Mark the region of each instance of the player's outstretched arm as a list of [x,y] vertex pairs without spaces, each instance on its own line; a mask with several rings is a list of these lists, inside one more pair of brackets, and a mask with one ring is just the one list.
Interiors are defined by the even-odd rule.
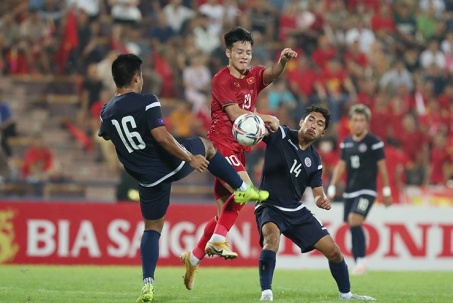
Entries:
[[322,186],[314,188],[313,187],[312,191],[315,201],[316,205],[320,208],[327,210],[330,210],[331,208],[331,201],[325,194]]
[[327,191],[327,196],[331,199],[335,198],[336,190],[336,186],[340,179],[341,179],[346,168],[346,163],[345,161],[340,159],[336,166],[335,166],[330,184]]
[[193,155],[179,144],[176,140],[167,130],[164,126],[160,126],[155,128],[151,130],[151,134],[154,138],[167,152],[176,157],[180,159],[189,163],[194,170],[203,171],[208,168],[209,162],[204,156],[200,155]]
[[383,186],[382,195],[383,193],[383,201],[385,205],[385,206],[389,206],[393,203],[392,199],[391,190],[389,185],[388,170],[387,172],[386,162],[384,159],[377,161],[378,172],[381,179],[381,182]]
[[290,48],[284,48],[281,53],[279,60],[275,64],[270,67],[266,68],[263,74],[263,79],[265,83],[270,83],[280,76],[282,74],[286,67],[287,62],[291,60],[292,59],[297,57],[297,53],[293,50]]

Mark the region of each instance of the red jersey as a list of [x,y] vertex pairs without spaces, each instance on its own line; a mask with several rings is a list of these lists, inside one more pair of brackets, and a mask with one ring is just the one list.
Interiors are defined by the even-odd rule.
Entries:
[[53,154],[49,148],[45,147],[38,148],[34,147],[30,147],[26,152],[24,158],[22,169],[23,178],[27,178],[30,172],[31,165],[41,165],[42,171],[46,171],[50,169],[52,165],[53,158]]
[[233,122],[229,119],[224,109],[227,105],[238,104],[240,108],[251,112],[255,112],[256,104],[258,93],[266,87],[270,83],[264,84],[263,74],[266,67],[263,66],[254,66],[249,69],[245,77],[241,79],[237,78],[230,74],[228,67],[223,68],[213,77],[212,84],[211,119],[211,124],[207,137],[213,142],[215,146],[220,145],[227,147],[236,152],[243,152],[248,149],[236,141],[232,134],[232,126]]

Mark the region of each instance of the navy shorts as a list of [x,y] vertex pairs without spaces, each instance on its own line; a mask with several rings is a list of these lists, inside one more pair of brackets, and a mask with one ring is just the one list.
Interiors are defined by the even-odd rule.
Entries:
[[283,211],[275,207],[263,204],[255,210],[256,221],[260,235],[260,245],[263,246],[262,226],[268,222],[272,222],[276,224],[280,230],[281,233],[288,238],[300,248],[302,253],[305,253],[315,249],[314,246],[320,239],[329,234],[328,230],[323,226],[321,221],[315,217],[313,213],[305,207],[299,210],[292,212]]
[[375,200],[375,197],[370,195],[360,195],[360,196],[353,198],[344,199],[344,222],[347,222],[349,214],[352,213],[356,213],[361,215],[365,217],[366,218]]
[[[194,169],[186,162],[181,169],[176,173],[155,186],[149,187],[139,186],[140,201],[140,205],[143,218],[150,220],[156,220],[161,218],[165,215],[169,205],[171,186],[172,182],[182,179],[191,173]],[[198,154],[205,155],[205,148],[202,140],[198,137],[195,137],[183,140],[179,143],[186,148],[190,152],[195,155]]]

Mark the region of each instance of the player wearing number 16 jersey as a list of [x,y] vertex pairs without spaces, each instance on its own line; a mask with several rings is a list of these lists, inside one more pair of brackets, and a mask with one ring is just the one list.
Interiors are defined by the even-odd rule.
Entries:
[[368,127],[371,117],[371,112],[369,108],[362,104],[357,104],[351,107],[349,114],[352,135],[346,138],[340,145],[341,151],[341,158],[335,169],[332,177],[331,184],[328,188],[328,196],[333,199],[336,191],[335,187],[346,170],[347,174],[347,182],[345,191],[343,195],[344,201],[344,221],[348,223],[351,232],[352,248],[352,253],[356,264],[352,271],[353,274],[358,275],[365,273],[366,269],[366,263],[365,259],[366,251],[366,247],[365,234],[362,226],[372,206],[377,195],[376,188],[376,177],[379,172],[383,186],[383,201],[387,207],[392,204],[391,191],[389,185],[389,180],[385,161],[384,144],[378,137],[368,132]]
[[201,172],[208,170],[217,177],[232,185],[235,190],[234,200],[241,203],[251,200],[265,200],[269,194],[244,183],[238,174],[219,152],[218,153],[210,141],[199,137],[190,138],[179,143],[175,139],[166,129],[161,111],[161,104],[155,95],[141,94],[143,83],[141,67],[142,60],[132,53],[118,56],[112,64],[112,73],[117,89],[117,93],[103,108],[101,112],[101,123],[99,135],[105,139],[113,142],[119,159],[128,173],[140,183],[139,190],[141,211],[144,221],[145,230],[142,236],[140,246],[144,286],[137,302],[151,302],[154,297],[154,273],[158,259],[159,251],[159,240],[168,206],[172,182],[182,179],[194,170]]
[[[208,133],[208,137],[235,169],[245,182],[252,182],[245,169],[245,152],[247,148],[239,144],[232,136],[232,126],[237,117],[243,114],[255,111],[257,97],[259,93],[273,81],[282,74],[288,61],[297,56],[296,52],[289,48],[282,50],[278,62],[269,67],[259,66],[249,67],[252,57],[252,49],[254,41],[250,32],[240,27],[237,27],[225,34],[224,39],[226,47],[225,53],[229,60],[229,64],[215,75],[212,81],[211,126]],[[207,224],[203,235],[192,252],[185,252],[181,257],[187,268],[184,281],[187,289],[191,289],[193,285],[194,269],[206,255],[218,255],[226,259],[235,259],[238,254],[230,250],[225,241],[226,234],[233,225],[243,205],[235,203],[231,198],[231,187],[220,179],[215,178],[214,192],[218,207],[218,216],[213,217]],[[279,122],[276,117],[257,113],[273,130],[277,130]]]

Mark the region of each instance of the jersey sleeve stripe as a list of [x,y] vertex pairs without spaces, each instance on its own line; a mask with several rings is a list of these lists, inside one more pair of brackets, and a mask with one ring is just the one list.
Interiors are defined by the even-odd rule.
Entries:
[[146,111],[152,108],[159,106],[159,107],[161,106],[160,102],[154,102],[146,106],[145,111]]
[[279,127],[282,135],[282,139],[284,139],[286,136],[286,134],[284,130],[280,125]]
[[374,143],[371,147],[372,150],[376,150],[380,148],[383,148],[384,146],[384,142],[380,141],[382,142],[379,142],[375,144]]

